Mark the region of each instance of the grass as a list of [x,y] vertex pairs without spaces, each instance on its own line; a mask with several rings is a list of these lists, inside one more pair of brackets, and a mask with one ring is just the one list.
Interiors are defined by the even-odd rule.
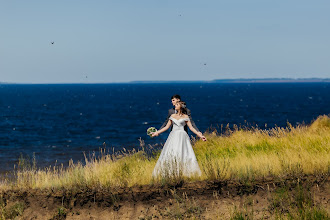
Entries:
[[57,211],[54,215],[52,219],[56,220],[65,219],[66,219],[67,213],[67,209],[63,207],[59,207],[57,210]]
[[292,186],[285,185],[276,189],[274,192],[272,192],[268,198],[269,201],[268,206],[261,214],[263,216],[256,217],[254,211],[253,203],[249,202],[244,202],[243,207],[239,208],[234,205],[234,209],[231,213],[230,219],[235,220],[263,219],[286,219],[293,220],[297,219],[316,220],[321,220],[330,219],[330,217],[325,208],[315,202],[310,187],[302,186],[297,182],[293,189],[291,188]]
[[205,208],[201,207],[198,203],[198,202],[193,199],[195,198],[190,198],[185,194],[181,195],[177,194],[176,190],[174,189],[175,190],[171,190],[171,195],[173,199],[173,201],[171,198],[171,205],[166,207],[165,206],[165,210],[158,210],[159,215],[163,218],[168,219],[201,219],[201,216],[204,211],[205,213]]
[[278,219],[316,219],[314,220],[321,219],[330,219],[330,217],[325,209],[317,204],[315,202],[309,187],[303,187],[298,183],[292,191],[287,187],[282,187],[276,190],[273,194],[270,200],[269,211]]
[[234,207],[234,210],[232,214],[231,215],[230,219],[233,220],[248,220],[253,219],[253,211],[249,211],[245,209],[241,211],[240,209],[239,211],[237,207]]
[[[227,129],[224,134],[219,134],[215,131],[206,134],[208,141],[194,141],[194,149],[197,159],[202,171],[202,176],[193,178],[175,177],[175,182],[185,181],[206,180],[218,181],[229,180],[248,183],[266,178],[274,178],[281,179],[292,176],[297,177],[312,174],[330,174],[330,118],[326,116],[320,116],[310,125],[299,125],[294,127],[289,124],[286,128],[277,127],[272,129],[266,130],[255,128],[236,128],[232,130]],[[93,188],[98,187],[105,188],[152,184],[166,184],[169,180],[159,179],[153,179],[151,174],[158,158],[160,152],[155,152],[154,156],[148,156],[145,151],[133,152],[123,151],[124,156],[120,158],[101,150],[100,156],[90,155],[85,164],[69,162],[69,167],[58,166],[41,169],[36,168],[35,159],[30,162],[22,157],[15,171],[15,181],[0,181],[0,189],[27,189],[31,188],[48,189],[62,188],[66,189],[81,188]]]
[[23,214],[24,210],[24,203],[20,202],[17,202],[10,206],[7,206],[6,202],[2,200],[4,199],[1,196],[0,201],[0,220],[13,219],[15,219]]

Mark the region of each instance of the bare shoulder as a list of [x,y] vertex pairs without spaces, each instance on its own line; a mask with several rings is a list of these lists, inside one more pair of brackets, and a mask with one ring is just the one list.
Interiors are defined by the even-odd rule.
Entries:
[[183,114],[183,118],[188,118],[190,117],[186,114]]
[[175,114],[171,114],[170,118],[171,117],[174,117],[175,119]]

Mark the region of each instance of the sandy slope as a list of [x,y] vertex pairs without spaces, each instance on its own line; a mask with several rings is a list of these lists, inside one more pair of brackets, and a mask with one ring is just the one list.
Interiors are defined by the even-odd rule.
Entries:
[[274,214],[271,207],[271,204],[274,191],[284,186],[293,191],[298,182],[304,187],[308,187],[311,191],[315,203],[326,209],[330,214],[330,190],[329,177],[318,178],[309,176],[301,179],[290,179],[285,181],[265,180],[251,184],[241,184],[229,182],[206,182],[180,183],[175,185],[159,186],[149,186],[113,189],[111,191],[103,189],[93,190],[88,189],[71,191],[65,190],[57,191],[41,190],[13,191],[1,192],[2,210],[6,209],[8,213],[17,203],[23,204],[24,208],[22,215],[17,219],[157,219],[186,218],[209,219],[228,219],[233,216],[235,209],[244,213],[253,215],[254,219],[271,218]]

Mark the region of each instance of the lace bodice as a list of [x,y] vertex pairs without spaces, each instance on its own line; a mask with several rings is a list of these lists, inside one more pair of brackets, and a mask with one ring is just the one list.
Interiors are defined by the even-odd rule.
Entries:
[[191,120],[188,118],[186,118],[176,119],[171,116],[169,119],[172,120],[173,127],[172,131],[180,130],[184,130],[184,126],[186,125],[187,121]]

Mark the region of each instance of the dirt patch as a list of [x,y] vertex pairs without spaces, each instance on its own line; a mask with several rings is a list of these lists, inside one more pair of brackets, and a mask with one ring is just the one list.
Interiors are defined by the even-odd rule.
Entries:
[[254,183],[218,182],[189,182],[163,186],[159,185],[137,186],[127,188],[105,189],[89,189],[59,190],[55,191],[49,190],[13,190],[0,193],[0,201],[2,218],[12,218],[16,216],[22,219],[158,219],[180,219],[187,218],[210,219],[229,219],[236,215],[243,215],[247,217],[252,214],[254,219],[269,218],[275,215],[283,202],[278,202],[274,196],[278,189],[285,189],[289,196],[298,186],[311,194],[313,201],[312,208],[316,205],[329,213],[330,207],[329,176],[323,177],[308,176],[299,179],[295,178],[278,181],[269,179]]

